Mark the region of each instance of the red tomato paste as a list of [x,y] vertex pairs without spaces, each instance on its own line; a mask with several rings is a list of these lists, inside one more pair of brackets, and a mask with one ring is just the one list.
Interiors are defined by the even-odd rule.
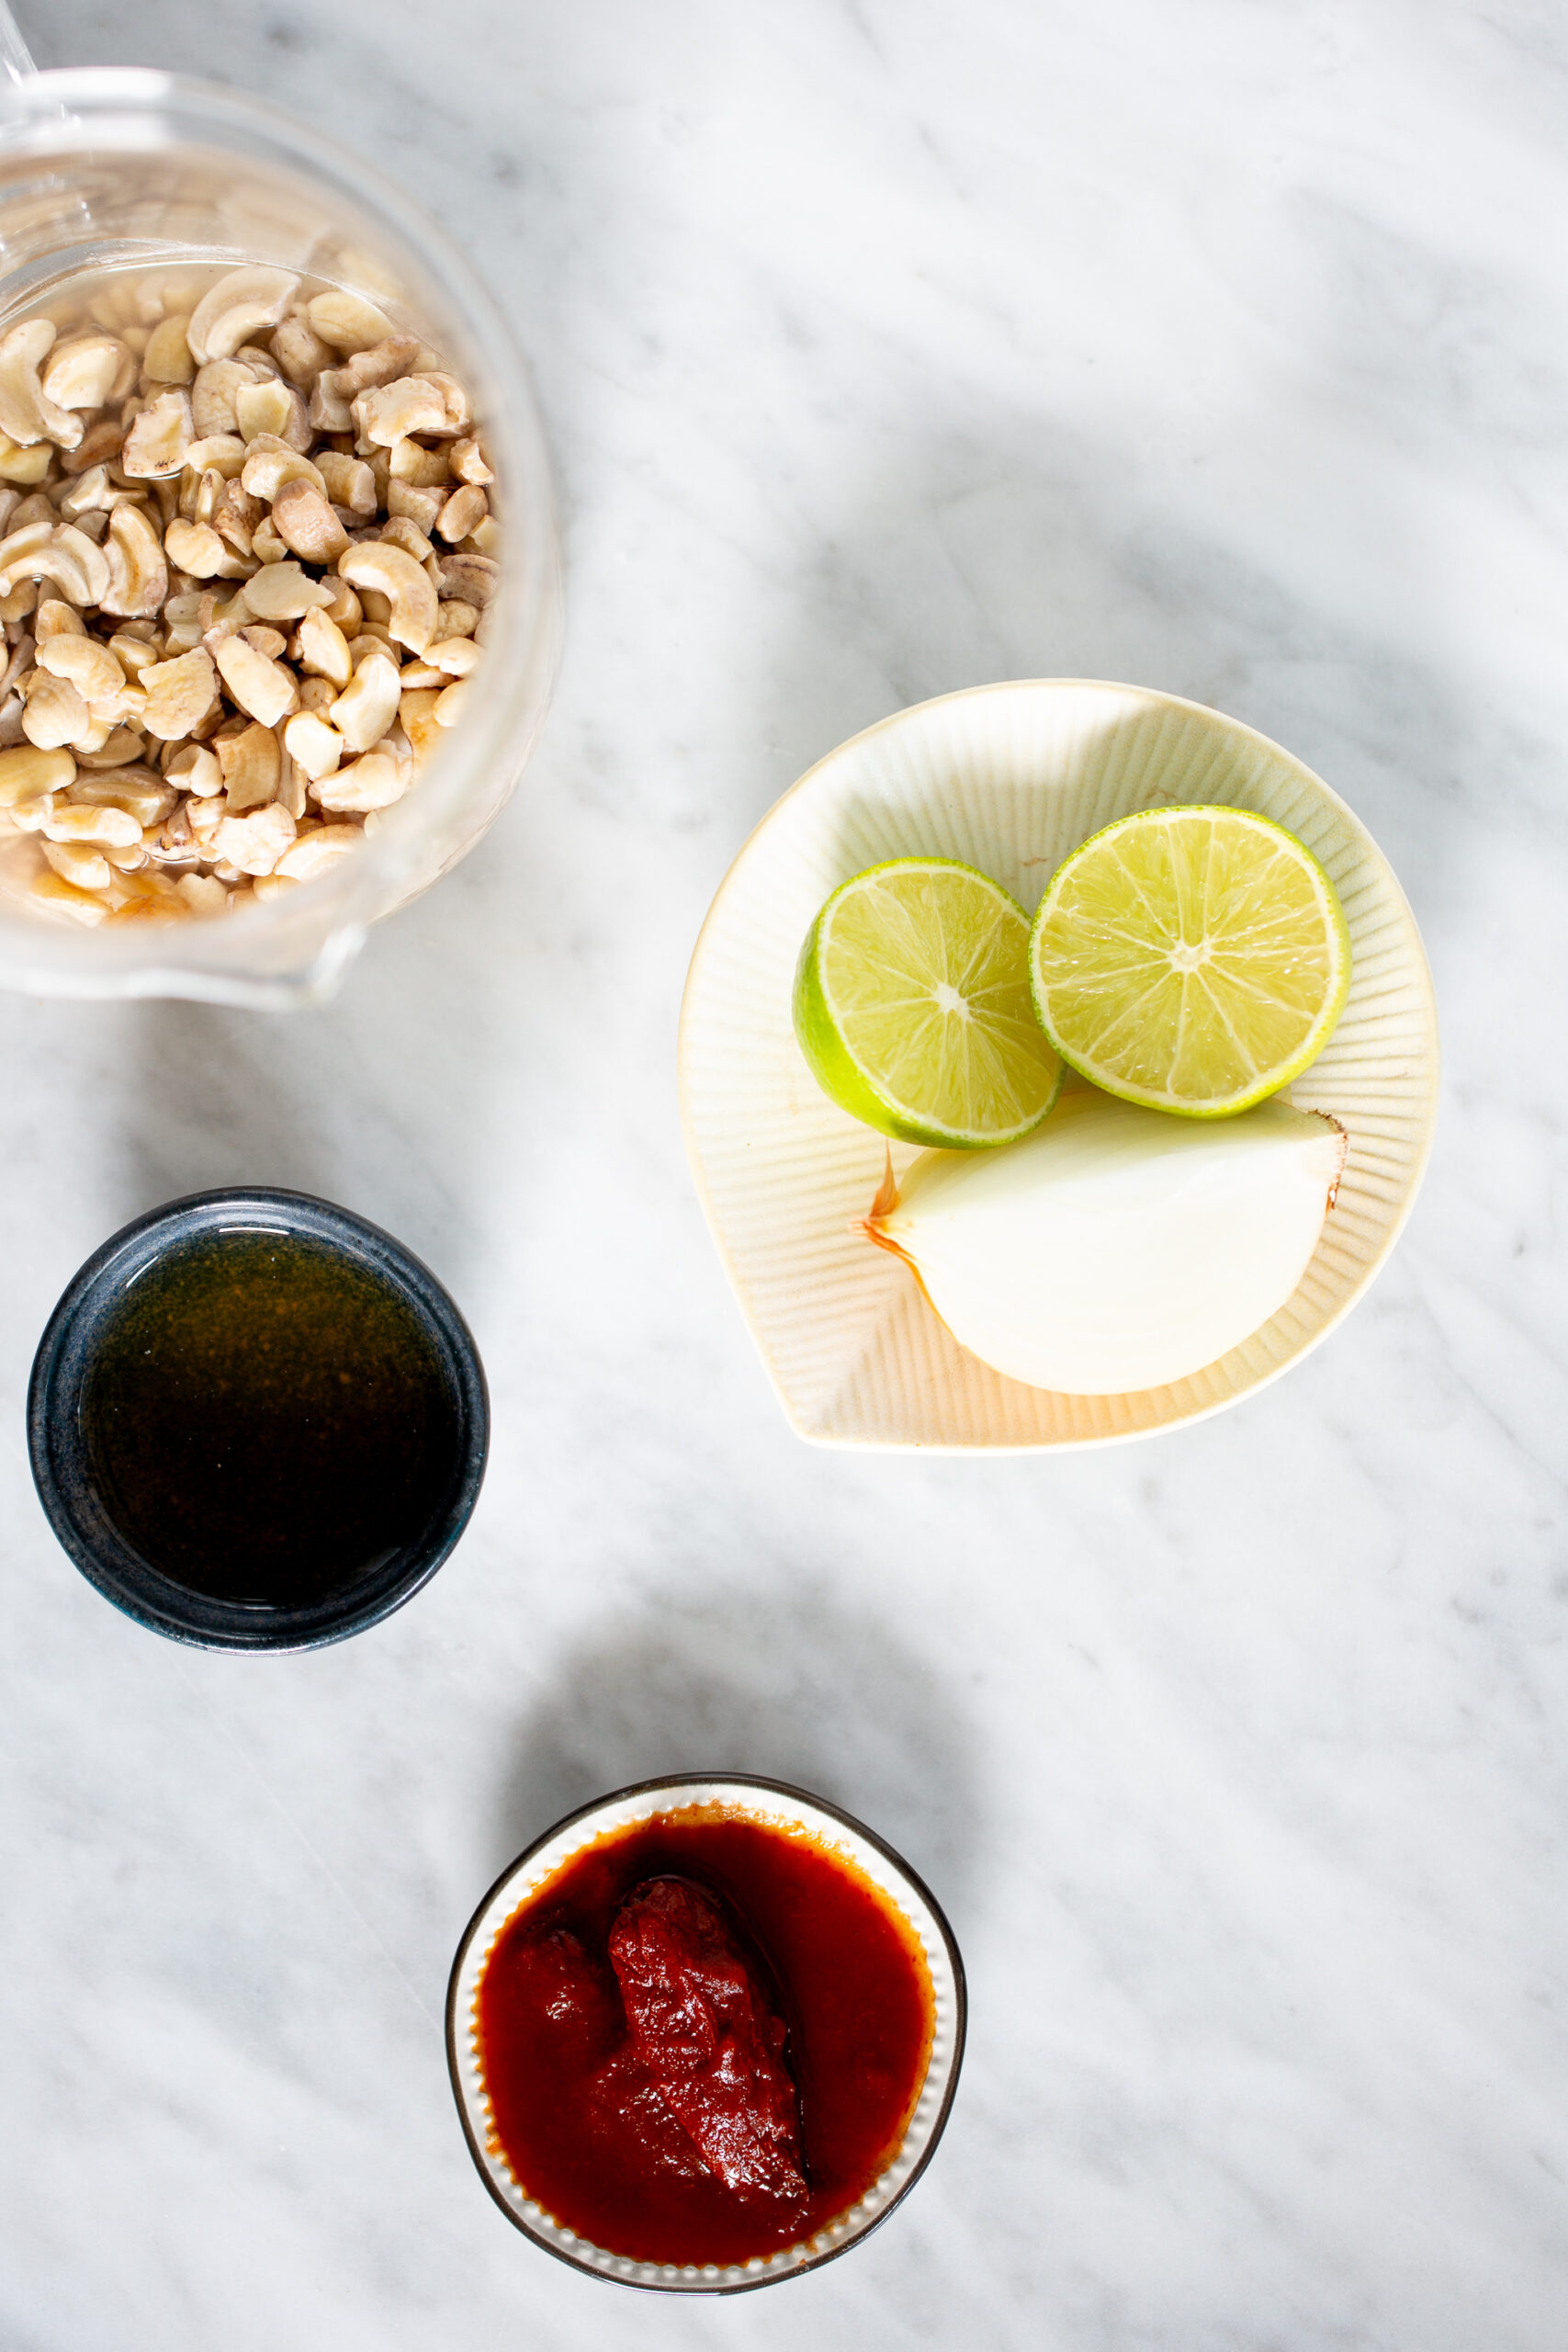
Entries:
[[493,2117],[492,2141],[526,2192],[562,2224],[615,2254],[661,2263],[738,2264],[806,2238],[858,2200],[895,2154],[925,2076],[932,2033],[929,1972],[908,1928],[853,1866],[811,1838],[716,1808],[691,1807],[598,1840],[558,1871],[506,1925],[486,1965],[477,2001],[481,2067]]

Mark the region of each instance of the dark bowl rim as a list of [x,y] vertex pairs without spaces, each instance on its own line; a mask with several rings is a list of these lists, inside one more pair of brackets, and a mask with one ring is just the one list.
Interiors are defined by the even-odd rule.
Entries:
[[[951,2116],[965,2052],[968,2003],[966,1978],[960,1950],[947,1916],[919,1874],[891,1844],[844,1808],[799,1785],[757,1774],[725,1771],[686,1771],[658,1775],[605,1793],[568,1812],[526,1846],[497,1876],[474,1910],[459,1939],[449,1976],[446,2007],[446,2034],[448,2072],[466,2143],[482,2183],[499,2210],[530,2242],[576,2273],[633,2292],[721,2299],[793,2281],[853,2252],[878,2230],[906,2199],[931,2163]],[[548,2241],[499,2192],[470,2124],[461,2082],[457,2015],[460,1973],[483,1915],[506,1884],[536,1853],[573,1825],[607,1807],[659,1791],[694,1786],[716,1786],[762,1792],[804,1803],[834,1819],[874,1848],[926,1904],[941,1935],[953,1973],[955,2009],[953,2056],[941,2105],[925,2148],[908,2177],[878,2215],[851,2238],[786,2269],[716,2287],[622,2278],[599,2269]]]
[[[281,1187],[245,1185],[206,1190],[164,1202],[115,1230],[77,1269],[56,1303],[35,1351],[27,1399],[28,1451],[35,1488],[51,1531],[74,1566],[99,1593],[142,1627],[186,1645],[235,1655],[290,1655],[331,1645],[382,1622],[421,1591],[448,1557],[470,1518],[484,1476],[491,1436],[488,1387],[477,1344],[446,1287],[412,1251],[375,1222],[322,1196]],[[54,1442],[69,1399],[57,1391],[64,1351],[80,1317],[96,1304],[114,1269],[155,1233],[194,1232],[243,1209],[254,1209],[282,1229],[350,1248],[395,1282],[437,1334],[457,1392],[460,1442],[454,1487],[446,1507],[403,1572],[355,1604],[353,1585],[339,1598],[276,1614],[276,1634],[217,1632],[182,1616],[178,1603],[184,1589],[146,1566],[130,1583],[81,1529],[55,1475]],[[136,1588],[144,1581],[168,1590],[171,1604],[164,1611]],[[136,1556],[124,1545],[128,1570]]]

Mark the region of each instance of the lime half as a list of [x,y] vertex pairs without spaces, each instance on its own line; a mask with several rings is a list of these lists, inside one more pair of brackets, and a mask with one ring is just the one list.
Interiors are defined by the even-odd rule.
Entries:
[[1031,977],[1038,1019],[1064,1058],[1099,1086],[1129,1101],[1187,1115],[1217,1116],[1239,1112],[1281,1088],[1304,1069],[1325,1045],[1345,1004],[1350,976],[1350,940],[1337,897],[1319,861],[1285,829],[1252,812],[1226,808],[1185,807],[1143,811],[1116,821],[1088,840],[1058,866],[1038,910],[1031,939]]
[[1060,1064],[1035,1020],[1029,991],[1029,921],[1014,899],[986,875],[951,859],[906,858],[878,865],[847,881],[826,901],[804,944],[796,975],[793,1009],[796,1034],[816,1078],[838,1105],[886,1136],[926,1146],[969,1148],[1003,1144],[1028,1133],[1049,1111],[1060,1085]]

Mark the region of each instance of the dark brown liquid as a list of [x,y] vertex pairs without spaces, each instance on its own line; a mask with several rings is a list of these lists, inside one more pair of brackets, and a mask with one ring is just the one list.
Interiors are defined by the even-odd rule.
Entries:
[[104,1509],[125,1541],[152,1566],[187,1589],[224,1600],[295,1608],[323,1600],[385,1564],[425,1532],[448,1495],[457,1465],[459,1432],[456,1402],[433,1339],[406,1300],[377,1273],[320,1241],[279,1232],[210,1233],[174,1247],[131,1281],[106,1329],[82,1395],[82,1426],[91,1469]]

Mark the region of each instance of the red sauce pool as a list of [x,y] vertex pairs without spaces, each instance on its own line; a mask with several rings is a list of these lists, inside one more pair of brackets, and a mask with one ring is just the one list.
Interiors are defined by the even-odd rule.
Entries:
[[[811,1839],[714,1807],[691,1807],[603,1838],[564,1865],[506,1925],[487,1962],[476,2001],[480,2065],[492,2112],[491,2142],[526,2193],[562,2224],[612,2253],[659,2263],[735,2265],[808,2237],[859,2199],[896,2152],[922,2085],[931,2047],[933,2009],[929,1971],[910,1931],[854,1867]],[[796,2085],[807,2205],[782,2212],[724,2188],[662,2115],[654,2139],[606,2098],[604,2068],[627,2050],[627,2022],[609,1951],[609,1931],[625,1899],[648,1880],[685,1880],[715,1896],[758,1962],[757,1982],[788,2030],[783,2062]],[[556,1957],[570,1950],[572,1994],[563,2000]]]

